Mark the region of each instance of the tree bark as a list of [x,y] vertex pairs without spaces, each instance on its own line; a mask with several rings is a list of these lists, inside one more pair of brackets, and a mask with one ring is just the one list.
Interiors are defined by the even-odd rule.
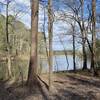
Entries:
[[82,37],[82,44],[83,58],[83,70],[86,70],[87,68],[87,61],[86,48],[85,50],[86,46],[86,35],[84,31],[85,31],[84,24],[84,19],[83,21],[84,17],[84,0],[81,0],[81,11],[82,25],[81,29]]
[[93,73],[95,77],[97,75],[96,66],[96,0],[92,0],[92,49],[91,62],[91,69],[93,69]]
[[28,74],[27,85],[30,86],[37,84],[37,41],[38,27],[38,14],[39,4],[39,0],[32,0],[31,3],[31,37],[32,35],[31,41],[31,45],[30,58],[29,69]]
[[[83,43],[82,47],[83,53],[83,70],[87,70],[87,56],[85,46],[86,46],[86,42],[85,41],[87,40],[83,39],[82,42],[83,40],[82,44]],[[84,37],[82,36],[82,38],[86,38]],[[82,34],[84,34],[83,32]]]
[[51,77],[53,64],[53,50],[51,49],[53,49],[52,46],[53,30],[53,23],[52,10],[52,0],[48,0],[48,26],[49,40],[49,91],[51,87]]
[[7,49],[7,60],[8,74],[8,78],[11,78],[12,77],[11,66],[11,58],[10,49],[9,36],[8,27],[9,23],[8,20],[9,22],[8,17],[9,17],[8,12],[9,3],[11,2],[7,1],[6,10],[6,35]]
[[74,26],[72,25],[73,32],[72,30],[73,34],[72,35],[73,37],[73,68],[75,72],[76,70],[76,64],[75,59],[76,61],[75,49],[75,23],[74,21]]

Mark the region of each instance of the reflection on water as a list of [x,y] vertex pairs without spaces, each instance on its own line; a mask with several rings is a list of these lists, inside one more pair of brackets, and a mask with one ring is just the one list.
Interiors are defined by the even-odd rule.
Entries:
[[[66,57],[63,55],[57,55],[53,57],[53,71],[60,71],[69,70],[73,70],[73,56],[72,55],[68,55],[67,58],[68,58],[68,62],[67,64]],[[76,57],[76,69],[81,69],[82,68],[82,64],[83,64],[82,58],[78,57]],[[42,65],[42,71],[47,71],[48,69],[48,67],[46,66],[48,66],[47,62],[48,64],[47,60],[43,60],[41,61]],[[90,64],[89,60],[88,63],[88,69],[90,65]]]

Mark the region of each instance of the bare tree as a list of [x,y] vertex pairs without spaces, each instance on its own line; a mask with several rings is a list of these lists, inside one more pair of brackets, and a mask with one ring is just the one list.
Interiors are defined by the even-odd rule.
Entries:
[[28,77],[27,82],[28,86],[30,86],[34,84],[37,84],[37,40],[38,26],[38,11],[39,7],[38,9],[39,5],[39,0],[31,0],[31,34],[32,36],[31,41],[31,45],[30,60],[29,69],[28,73]]
[[92,0],[92,51],[91,64],[91,68],[93,69],[94,75],[97,75],[96,66],[96,0]]
[[83,56],[83,70],[86,69],[87,69],[87,59],[86,48],[85,50],[86,46],[86,35],[84,23],[84,0],[80,0],[81,4],[81,15],[82,21],[81,30],[82,38],[82,42]]
[[7,1],[6,8],[6,34],[7,48],[7,55],[8,69],[8,77],[12,78],[10,77],[12,77],[11,66],[11,60],[10,47],[9,34],[8,28],[9,22],[9,18],[8,20],[9,16],[8,11],[9,5],[11,1]]
[[53,50],[52,45],[53,31],[53,23],[52,10],[52,0],[48,0],[48,26],[49,40],[49,90],[51,86],[51,76],[53,64]]
[[0,4],[6,7],[6,15],[5,13],[6,17],[5,29],[6,31],[5,30],[6,36],[6,43],[7,57],[7,66],[8,74],[8,78],[12,78],[11,64],[11,53],[10,46],[9,33],[9,6],[11,2],[10,0],[7,0],[6,3],[0,2]]
[[[86,29],[84,17],[84,0],[78,0],[78,1],[76,0],[71,2],[69,1],[63,1],[65,5],[69,8],[70,8],[71,12],[72,13],[67,13],[61,10],[61,12],[62,12],[60,17],[58,17],[62,20],[66,21],[68,19],[72,19],[70,20],[76,21],[79,26],[81,35],[80,39],[81,37],[82,41],[82,46],[83,60],[83,69],[87,69],[87,61],[86,46],[86,40],[89,40],[87,38],[87,34]],[[79,5],[78,3],[79,2]]]
[[76,70],[76,62],[74,61],[76,61],[75,48],[75,22],[74,20],[74,24],[71,24],[72,28],[72,32],[73,42],[73,66],[75,72]]

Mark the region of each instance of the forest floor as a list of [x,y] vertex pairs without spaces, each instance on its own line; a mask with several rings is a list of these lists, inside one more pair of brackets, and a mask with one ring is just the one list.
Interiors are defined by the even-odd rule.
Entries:
[[[53,74],[52,79],[52,83],[51,92],[50,96],[51,100],[100,100],[100,77],[92,77],[91,74],[86,73],[88,72],[83,72],[81,76],[80,73],[82,71],[77,71],[79,72],[73,73],[74,72],[68,73],[64,72],[58,73]],[[45,80],[48,84],[47,78],[48,77],[44,75],[43,77],[42,75],[43,80]]]
[[[19,85],[22,83],[13,83],[4,81],[0,81],[0,100],[100,100],[100,79],[95,77],[85,75],[81,75],[78,73],[54,73],[52,76],[52,84],[50,92],[50,94],[49,91],[44,91],[48,94],[49,93],[49,99],[45,98],[45,97],[41,91],[41,89],[37,86],[36,88],[36,86],[31,89],[31,91],[29,91],[29,87],[28,89],[25,85]],[[46,75],[42,75],[41,78],[47,83],[48,83],[48,79],[47,81],[48,76]]]
[[38,86],[32,87],[31,88],[31,92],[30,89],[25,85],[21,86],[23,85],[21,83],[17,83],[11,84],[8,82],[0,81],[0,100],[43,100],[43,97],[41,92]]

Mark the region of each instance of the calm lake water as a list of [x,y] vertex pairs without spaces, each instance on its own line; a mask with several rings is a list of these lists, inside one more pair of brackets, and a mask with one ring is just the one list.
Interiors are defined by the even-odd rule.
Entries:
[[[53,71],[60,71],[69,70],[73,70],[73,56],[72,55],[68,55],[67,58],[69,60],[66,60],[66,57],[63,55],[57,55],[53,57]],[[83,64],[82,58],[78,57],[76,57],[76,67],[77,69],[81,69],[82,68],[82,64]],[[42,63],[42,66],[46,66],[41,70],[43,70],[47,71],[49,69],[47,67],[48,65],[46,60],[44,60],[40,63]],[[90,65],[90,64],[89,60],[88,63],[88,69]]]

